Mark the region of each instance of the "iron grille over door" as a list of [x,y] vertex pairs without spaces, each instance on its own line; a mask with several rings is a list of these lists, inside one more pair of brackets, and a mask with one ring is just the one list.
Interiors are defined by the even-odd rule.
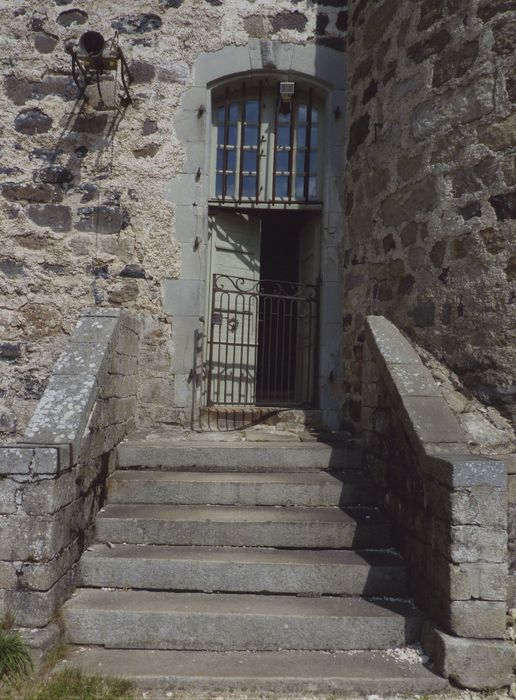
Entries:
[[317,285],[305,285],[288,282],[257,280],[220,274],[213,274],[210,335],[208,344],[207,405],[311,405],[314,399],[319,290]]

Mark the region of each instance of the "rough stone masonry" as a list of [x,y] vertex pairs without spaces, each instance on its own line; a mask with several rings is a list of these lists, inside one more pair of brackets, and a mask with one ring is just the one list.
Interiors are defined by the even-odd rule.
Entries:
[[[161,281],[179,277],[184,255],[176,227],[174,206],[163,197],[168,184],[184,165],[185,147],[172,124],[183,94],[192,83],[192,68],[199,53],[246,45],[253,39],[333,48],[347,63],[348,104],[339,122],[346,135],[347,181],[340,194],[346,210],[345,240],[338,263],[344,288],[342,303],[343,363],[342,428],[361,429],[361,368],[365,318],[370,313],[385,315],[424,349],[429,364],[457,383],[448,394],[458,413],[474,414],[469,428],[482,453],[496,426],[503,432],[500,445],[490,445],[489,454],[509,451],[510,431],[501,416],[514,417],[514,365],[516,172],[516,3],[496,0],[199,0],[137,0],[127,9],[102,0],[86,4],[62,0],[23,0],[0,7],[0,95],[2,111],[0,165],[0,439],[8,444],[21,437],[82,308],[118,306],[139,315],[142,321],[137,380],[137,422],[142,428],[186,420],[173,404],[171,319],[164,313]],[[65,42],[76,41],[87,28],[111,37],[116,30],[134,78],[131,88],[132,103],[120,114],[78,104]],[[463,408],[475,399],[481,402],[474,412]],[[516,498],[510,483],[509,501]]]

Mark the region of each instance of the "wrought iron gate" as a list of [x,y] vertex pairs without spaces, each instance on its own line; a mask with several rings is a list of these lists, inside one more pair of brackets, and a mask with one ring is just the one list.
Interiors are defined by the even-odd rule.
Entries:
[[319,296],[319,284],[308,285],[289,282],[256,280],[219,274],[213,274],[210,328],[208,344],[207,389],[207,405],[231,405],[304,406],[312,404],[314,399]]

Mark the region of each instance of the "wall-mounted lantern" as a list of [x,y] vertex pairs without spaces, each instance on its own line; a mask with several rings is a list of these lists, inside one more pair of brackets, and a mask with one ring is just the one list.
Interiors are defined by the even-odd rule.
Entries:
[[291,106],[291,102],[295,92],[295,83],[291,81],[281,81],[279,84],[279,93],[280,101],[279,110],[281,114],[286,115],[290,114]]
[[129,88],[132,78],[126,60],[118,43],[118,34],[114,35],[111,39],[106,41],[100,32],[89,30],[82,34],[77,45],[69,44],[66,48],[72,58],[72,76],[79,90],[78,100],[82,98],[90,86],[96,86],[98,97],[97,109],[102,110],[115,108],[107,105],[103,97],[101,84],[109,73],[113,73],[114,88],[117,89],[117,78],[119,74],[124,92],[122,103],[123,107],[131,102]]

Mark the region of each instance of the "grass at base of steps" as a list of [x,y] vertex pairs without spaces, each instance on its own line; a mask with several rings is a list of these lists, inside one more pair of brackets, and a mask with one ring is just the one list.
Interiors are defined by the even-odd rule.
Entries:
[[27,677],[13,681],[0,683],[0,700],[136,700],[143,697],[141,692],[137,692],[131,682],[121,679],[96,676],[87,676],[76,670],[69,669],[44,679]]

